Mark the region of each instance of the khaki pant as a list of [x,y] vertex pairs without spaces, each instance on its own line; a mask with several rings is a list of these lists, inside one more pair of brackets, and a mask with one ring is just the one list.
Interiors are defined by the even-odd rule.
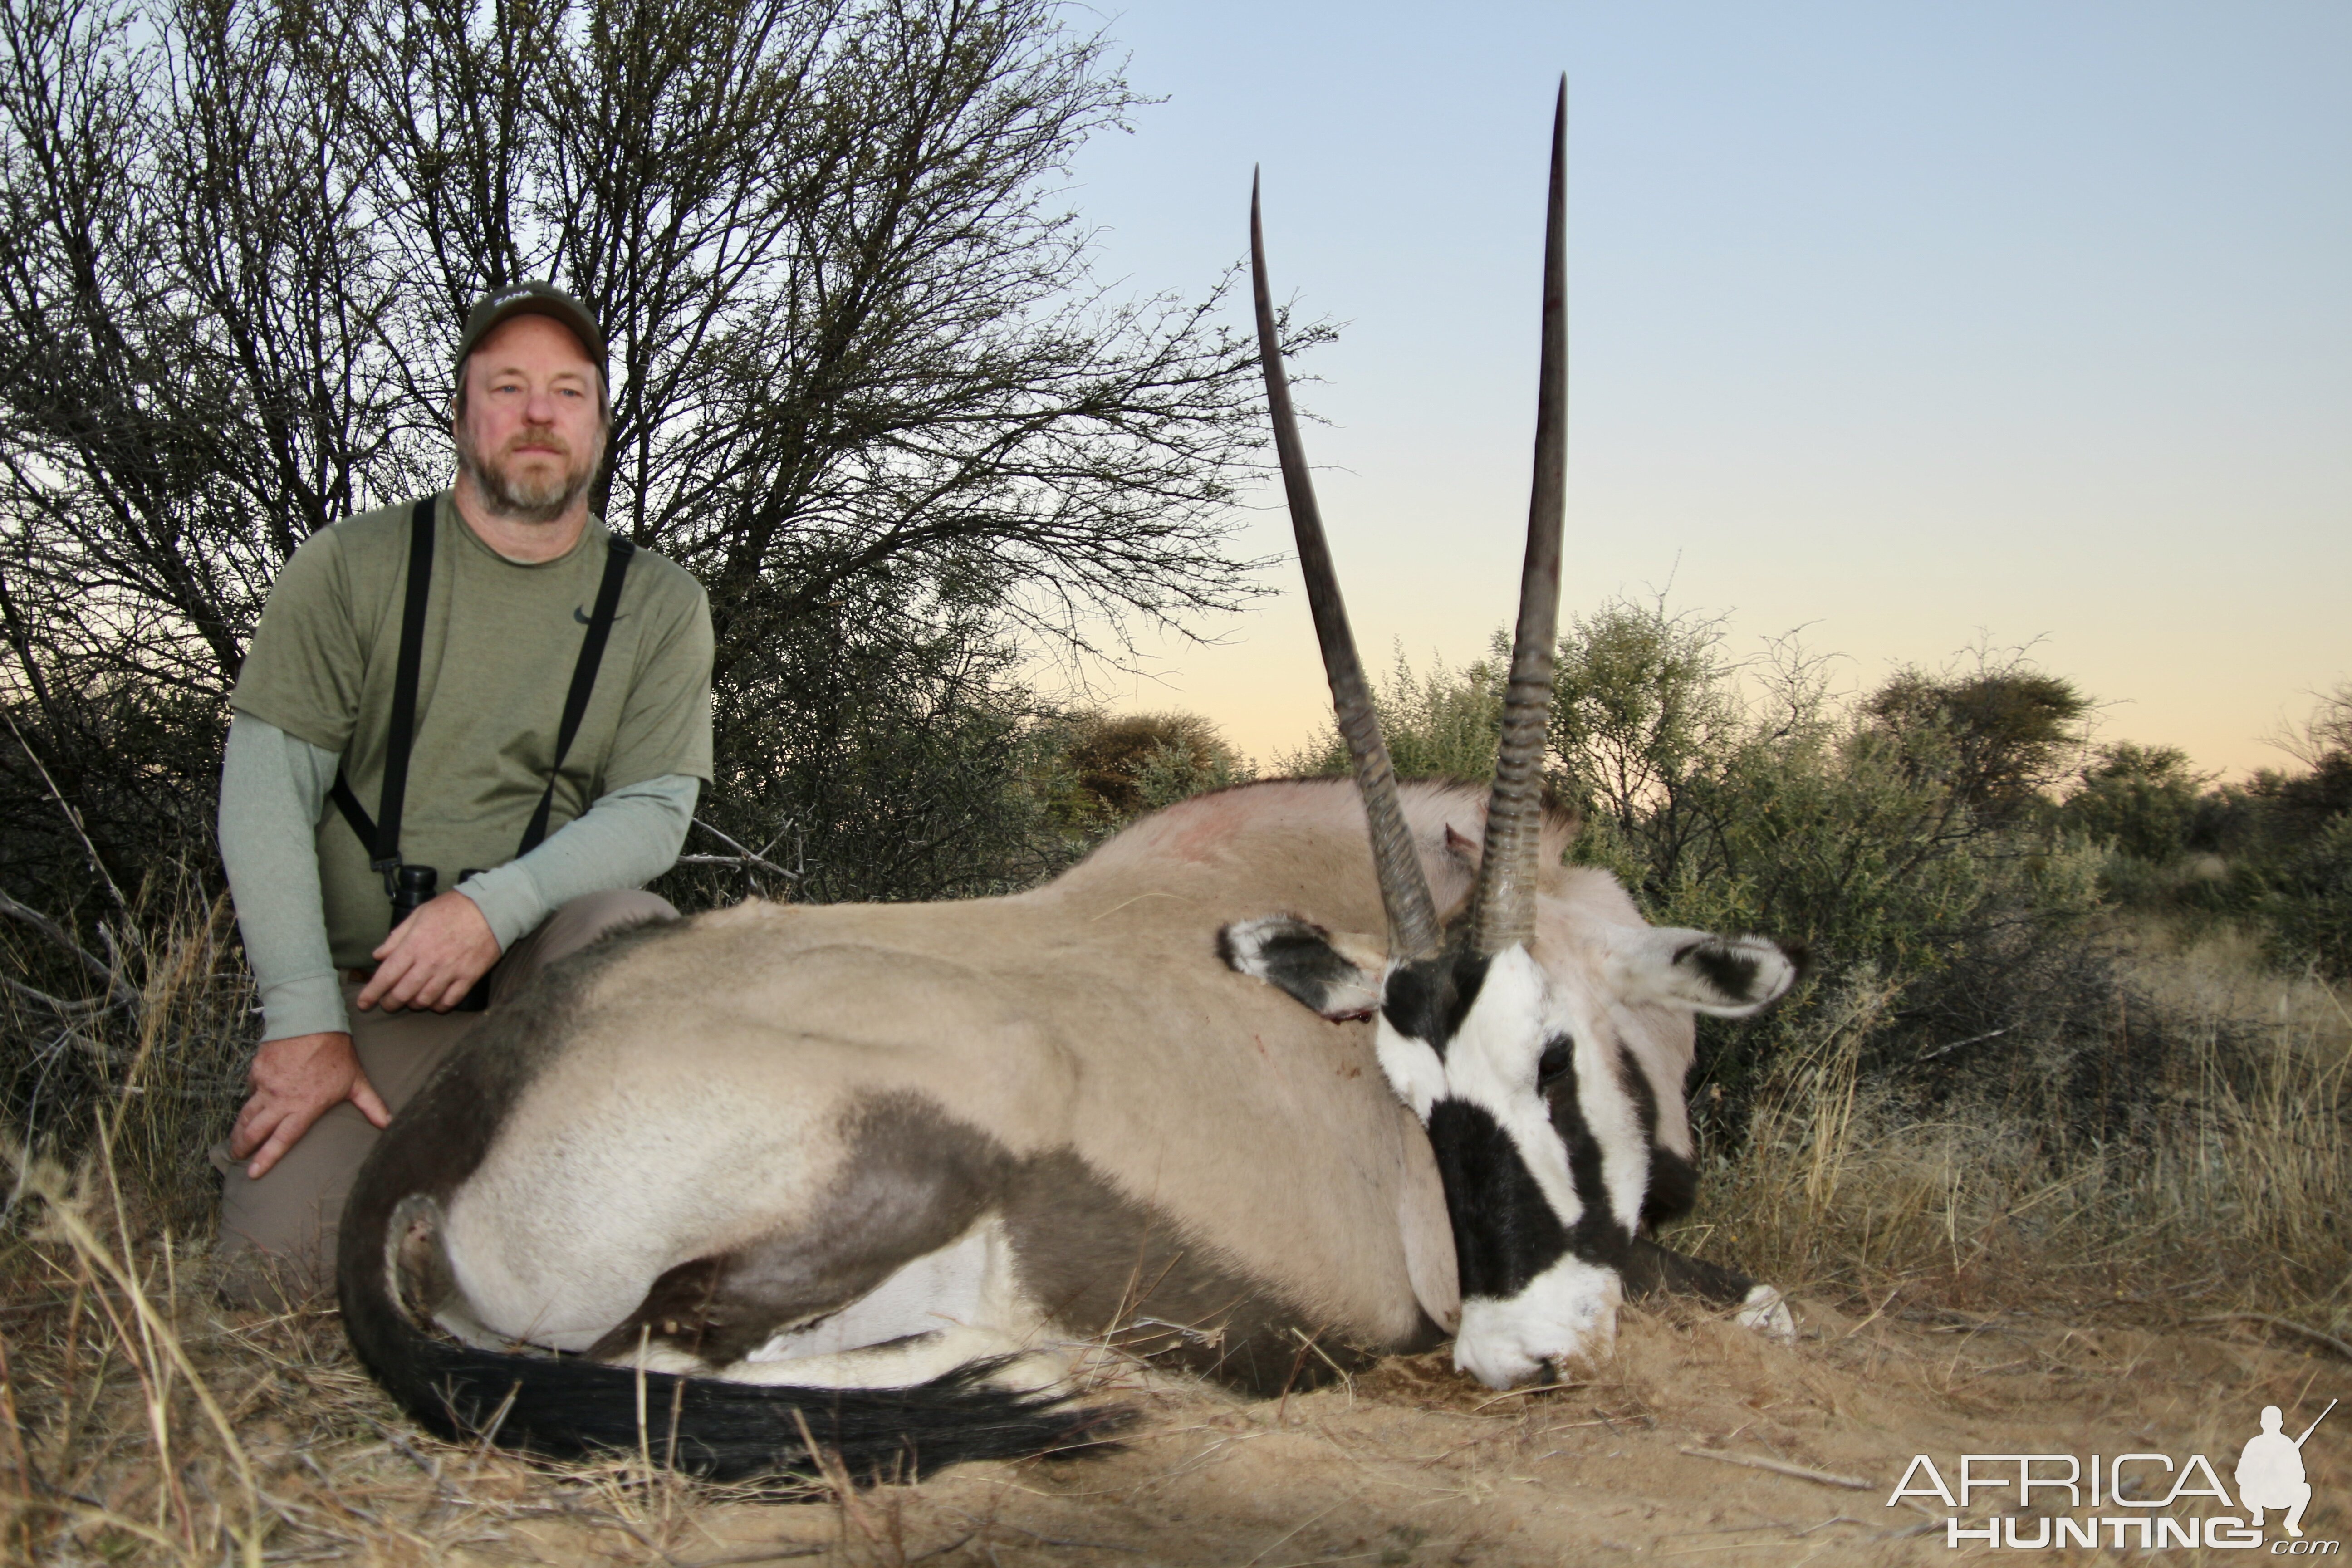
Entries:
[[[382,1134],[347,1100],[328,1110],[263,1178],[253,1180],[223,1142],[209,1152],[225,1182],[216,1258],[222,1294],[235,1305],[270,1308],[303,1300],[333,1286],[336,1230],[352,1178]],[[354,1004],[362,985],[347,977],[343,990],[353,1045],[370,1083],[395,1115],[417,1093],[444,1058],[485,1016],[470,1012],[361,1012]],[[490,1005],[495,1008],[550,964],[620,926],[677,918],[677,910],[657,896],[636,889],[585,895],[564,905],[511,947],[491,971]]]

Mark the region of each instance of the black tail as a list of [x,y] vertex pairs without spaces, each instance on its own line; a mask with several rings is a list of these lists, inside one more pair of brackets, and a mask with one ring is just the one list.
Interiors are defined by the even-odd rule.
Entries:
[[361,1362],[419,1422],[457,1441],[483,1438],[560,1458],[644,1451],[677,1468],[724,1479],[767,1471],[816,1471],[808,1439],[836,1455],[856,1480],[907,1479],[965,1460],[1027,1457],[1093,1445],[1129,1419],[1127,1410],[1074,1406],[1063,1395],[1015,1392],[988,1381],[1001,1363],[973,1363],[920,1385],[896,1389],[803,1389],[646,1373],[569,1355],[520,1355],[469,1347],[420,1322],[457,1299],[436,1232],[443,1204],[471,1172],[560,1030],[563,989],[546,985],[488,1016],[389,1128],[354,1180],[339,1230],[338,1285],[345,1331]]
[[656,1462],[720,1479],[773,1471],[814,1474],[819,1466],[805,1438],[836,1455],[859,1482],[909,1479],[965,1460],[1021,1458],[1087,1447],[1129,1419],[1124,1409],[1073,1407],[1063,1395],[1017,1393],[985,1381],[997,1363],[977,1362],[918,1386],[885,1390],[779,1387],[634,1371],[574,1356],[516,1355],[476,1349],[415,1328],[384,1291],[370,1301],[343,1300],[346,1329],[362,1362],[418,1421],[450,1440],[491,1440],[557,1458],[647,1451]]

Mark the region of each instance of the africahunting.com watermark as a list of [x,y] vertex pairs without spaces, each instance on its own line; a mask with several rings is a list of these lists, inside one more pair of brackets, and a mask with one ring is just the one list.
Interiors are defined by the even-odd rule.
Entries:
[[[2336,1404],[2334,1400],[2298,1436],[2286,1433],[2280,1406],[2264,1406],[2259,1429],[2240,1450],[2229,1486],[2206,1455],[2130,1452],[2113,1455],[2047,1453],[1963,1454],[1941,1467],[1927,1454],[1916,1454],[1885,1505],[1942,1503],[1948,1545],[2002,1550],[2215,1548],[2261,1550],[2281,1556],[2341,1556],[2341,1542],[2306,1538],[2301,1522],[2313,1495],[2304,1461],[2304,1447]],[[1994,1512],[1971,1514],[1990,1502]]]

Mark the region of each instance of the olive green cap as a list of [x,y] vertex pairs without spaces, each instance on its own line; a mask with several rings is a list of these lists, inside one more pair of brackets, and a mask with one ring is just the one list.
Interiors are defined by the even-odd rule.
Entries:
[[461,369],[467,358],[491,331],[511,318],[524,314],[540,314],[552,318],[572,331],[601,374],[609,359],[605,337],[593,314],[578,299],[549,283],[538,280],[522,280],[496,288],[478,300],[468,314],[457,349],[457,364]]

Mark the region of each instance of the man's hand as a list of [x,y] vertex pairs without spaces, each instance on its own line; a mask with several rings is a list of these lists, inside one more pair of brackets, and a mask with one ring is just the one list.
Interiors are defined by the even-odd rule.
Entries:
[[230,1153],[238,1160],[252,1156],[247,1171],[250,1179],[265,1175],[324,1112],[348,1099],[378,1129],[387,1125],[391,1114],[364,1076],[348,1032],[331,1032],[278,1038],[261,1045],[249,1072],[253,1091],[239,1113],[231,1132]]
[[457,1005],[499,959],[502,950],[478,906],[466,894],[454,889],[439,894],[395,927],[373,953],[380,965],[357,999],[358,1007],[394,1011],[414,1007],[446,1013]]

